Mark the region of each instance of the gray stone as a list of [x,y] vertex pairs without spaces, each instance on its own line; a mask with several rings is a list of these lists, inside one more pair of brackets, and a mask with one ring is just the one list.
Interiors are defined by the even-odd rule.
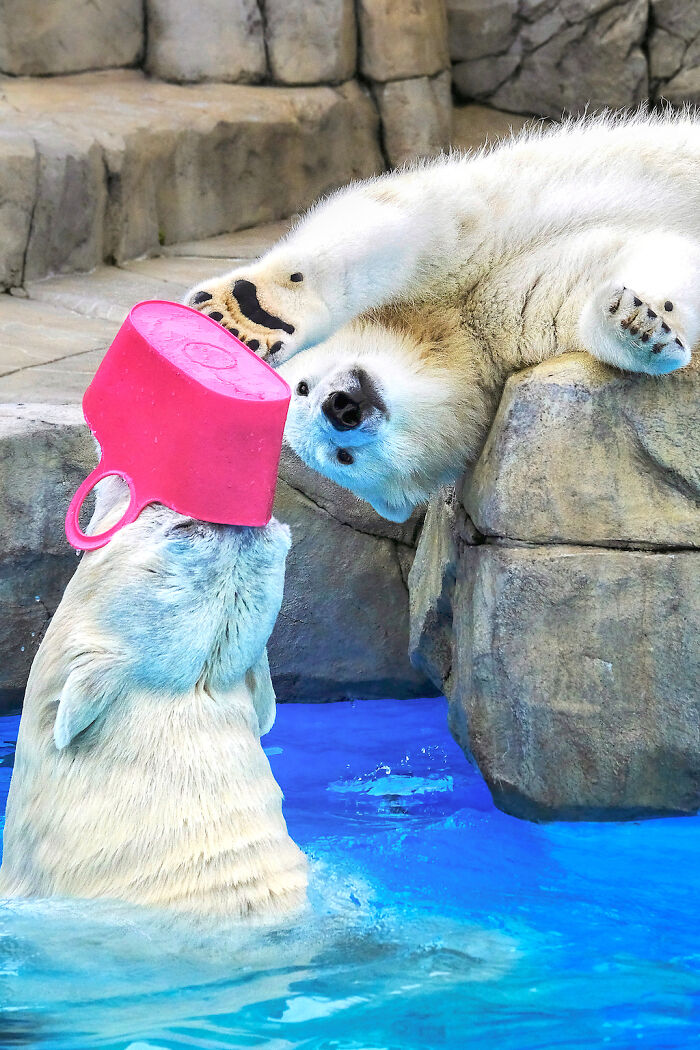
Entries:
[[452,21],[457,37],[452,49],[459,60],[454,68],[454,82],[459,94],[511,111],[560,117],[562,113],[631,106],[649,95],[647,62],[643,49],[647,28],[648,0],[632,0],[611,6],[605,0],[533,3],[521,5],[516,15],[511,4],[498,4],[489,18],[479,18],[483,0],[456,0]]
[[371,80],[384,81],[435,75],[449,66],[449,53],[447,43],[447,22],[444,0],[359,0],[358,11],[361,45],[361,72]]
[[[408,595],[404,579],[405,555],[412,556],[413,551],[402,544],[355,530],[316,505],[302,493],[279,480],[274,513],[292,527],[292,548],[288,557],[284,601],[268,649],[275,690],[280,700],[309,702],[361,698],[403,697],[435,695],[432,685],[408,661]],[[398,548],[403,547],[404,557],[399,557]]]
[[409,656],[412,664],[429,678],[438,690],[449,693],[452,661],[453,600],[458,556],[457,539],[455,532],[455,490],[448,490],[431,498],[412,567],[408,575],[409,598]]
[[443,72],[434,77],[423,77],[378,84],[375,91],[382,123],[384,147],[389,163],[393,166],[399,166],[416,158],[434,156],[449,148],[452,135],[452,110],[451,77],[449,72]]
[[271,76],[277,82],[284,84],[338,83],[349,79],[356,73],[357,37],[354,0],[265,0],[266,40]]
[[467,550],[459,565],[455,597],[455,663],[451,689],[451,726],[466,752],[475,758],[500,809],[527,819],[625,819],[698,811],[700,797],[700,552],[650,553],[566,547],[512,547],[487,544]]
[[162,248],[165,256],[181,255],[226,258],[254,259],[262,255],[278,240],[287,233],[290,227],[289,219],[284,221],[269,223],[231,233],[226,233],[200,240],[183,242]]
[[492,144],[535,123],[525,117],[506,113],[477,104],[468,104],[454,107],[452,145],[463,150],[477,150],[485,145]]
[[34,75],[57,74],[132,65],[139,60],[143,48],[144,18],[142,0],[67,0],[0,0],[0,71],[16,75]]
[[148,27],[146,67],[154,76],[178,82],[219,81],[250,83],[261,80],[267,71],[262,17],[257,0],[198,0],[196,5],[187,0],[146,0]]
[[649,39],[650,74],[655,95],[678,105],[688,102],[697,104],[700,100],[700,6],[694,3],[689,4],[684,0],[651,0],[653,30]]
[[21,284],[24,272],[24,261],[36,196],[37,186],[37,164],[35,147],[31,138],[19,129],[0,128],[0,245],[0,289],[6,288]]
[[88,320],[70,311],[47,307],[29,300],[3,295],[0,299],[0,378],[32,366],[47,364],[105,346],[109,343],[116,327],[98,320]]
[[540,543],[567,542],[613,546],[700,547],[700,435],[696,424],[700,371],[693,367],[663,378],[634,375],[609,369],[584,354],[568,354],[510,377],[481,457],[464,488],[464,504],[481,533]]
[[458,62],[486,57],[492,58],[507,51],[516,38],[519,24],[519,0],[448,0],[447,8],[450,52],[453,61]]
[[63,521],[71,496],[94,463],[95,453],[78,406],[24,405],[0,405],[0,460],[3,466],[0,476],[0,598],[4,612],[0,620],[0,689],[16,689],[24,686],[32,660],[48,622],[76,565],[76,556],[64,538]]
[[64,276],[28,283],[27,290],[32,301],[43,303],[90,317],[118,323],[122,322],[133,305],[145,299],[164,299],[168,301],[180,301],[189,285],[184,283],[176,284],[116,267],[101,267],[88,274]]
[[[375,174],[384,167],[378,141],[378,116],[370,98],[353,81],[338,88],[323,87],[291,89],[213,84],[185,87],[149,80],[137,71],[120,71],[41,80],[3,79],[0,126],[13,131],[20,130],[37,143],[38,199],[27,252],[25,279],[34,280],[52,273],[93,268],[103,259],[119,261],[159,252],[161,244],[213,236],[227,230],[280,219],[310,205],[318,197],[351,180]],[[16,236],[1,264],[14,282],[19,254]]]

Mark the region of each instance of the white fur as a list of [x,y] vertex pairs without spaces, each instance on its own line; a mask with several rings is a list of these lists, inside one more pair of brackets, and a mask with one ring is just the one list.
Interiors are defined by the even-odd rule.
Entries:
[[[208,915],[284,914],[304,900],[306,874],[303,856],[288,836],[281,809],[281,794],[258,739],[274,722],[274,699],[265,647],[280,606],[289,530],[275,521],[260,529],[203,524],[154,504],[101,549],[84,555],[45,636],[32,668],[28,684],[7,811],[0,893],[9,897],[105,897]],[[119,518],[124,506],[104,497],[92,524],[100,531]]]
[[[672,116],[608,117],[569,123],[554,130],[535,130],[475,156],[456,155],[345,188],[314,208],[289,235],[258,261],[192,291],[212,295],[200,308],[222,312],[222,323],[256,342],[292,383],[308,379],[319,390],[342,390],[342,376],[360,356],[391,409],[390,418],[354,434],[332,432],[319,413],[319,396],[295,400],[288,425],[289,441],[310,464],[372,502],[381,513],[399,518],[447,481],[453,481],[478,452],[506,377],[514,371],[564,352],[586,350],[604,362],[632,371],[661,374],[687,365],[700,336],[700,122],[693,111]],[[295,329],[270,331],[248,321],[231,289],[241,279],[254,282],[261,307]],[[642,299],[641,317],[661,315],[655,328],[643,332],[630,304]],[[335,454],[351,445],[359,451],[354,465],[340,469]],[[453,336],[430,334],[450,314]],[[625,314],[614,309],[625,289]],[[673,303],[672,313],[662,314],[667,300]]]

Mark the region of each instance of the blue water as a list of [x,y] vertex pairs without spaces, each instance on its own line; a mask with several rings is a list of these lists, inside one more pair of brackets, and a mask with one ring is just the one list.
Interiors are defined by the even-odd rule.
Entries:
[[[56,1050],[178,1048],[262,1048],[266,1050],[534,1050],[538,1048],[679,1048],[700,1045],[700,818],[683,818],[625,824],[528,825],[495,810],[481,778],[466,762],[447,732],[444,700],[280,706],[276,726],[264,741],[275,773],[286,794],[285,811],[291,834],[312,859],[312,910],[283,929],[235,929],[194,935],[183,927],[163,928],[148,915],[91,904],[30,903],[0,908],[0,1047],[26,1046]],[[6,795],[16,719],[0,720],[0,791]]]

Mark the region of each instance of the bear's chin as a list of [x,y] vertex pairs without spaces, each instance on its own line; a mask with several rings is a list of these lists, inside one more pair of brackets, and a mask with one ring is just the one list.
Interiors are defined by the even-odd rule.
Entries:
[[414,509],[414,505],[409,503],[395,504],[391,504],[378,498],[373,498],[367,500],[376,512],[382,517],[390,521],[397,523],[404,523],[409,519]]

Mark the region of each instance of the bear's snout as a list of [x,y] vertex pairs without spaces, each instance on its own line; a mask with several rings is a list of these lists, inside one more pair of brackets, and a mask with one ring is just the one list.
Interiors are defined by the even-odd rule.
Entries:
[[337,431],[346,431],[356,429],[373,414],[387,415],[386,405],[374,381],[363,368],[355,368],[349,375],[343,389],[336,389],[327,396],[321,406],[323,414]]

